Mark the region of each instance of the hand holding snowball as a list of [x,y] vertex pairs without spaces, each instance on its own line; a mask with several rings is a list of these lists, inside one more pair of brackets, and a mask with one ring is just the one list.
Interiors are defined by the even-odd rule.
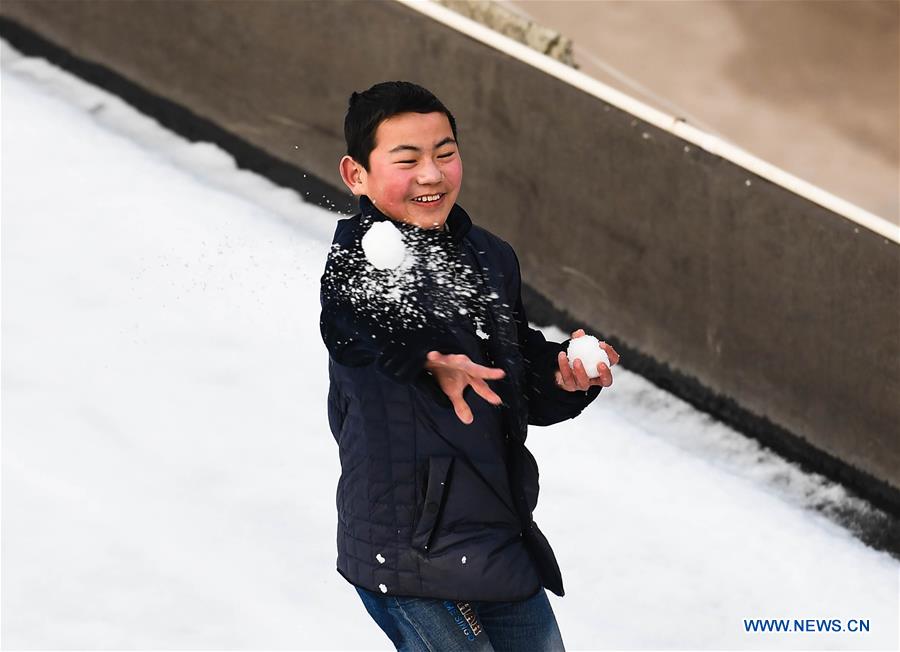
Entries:
[[597,338],[591,335],[581,335],[570,340],[566,354],[568,358],[570,367],[574,370],[576,361],[580,361],[584,367],[588,378],[596,378],[600,375],[599,368],[599,363],[604,363],[608,368],[611,362],[605,350],[599,346],[599,342]]
[[[578,355],[587,358],[595,357],[594,352],[589,350],[587,355],[578,351],[584,343],[575,341],[571,343],[574,360],[570,361],[566,351],[561,351],[558,356],[558,364],[559,368],[555,373],[557,386],[567,391],[586,391],[591,387],[597,385],[608,388],[613,382],[610,366],[617,364],[620,357],[613,347],[604,342],[598,342],[597,346],[601,349],[598,353],[601,360],[593,365],[591,371],[596,373],[589,373],[580,357],[574,357]],[[586,333],[582,328],[572,333],[572,340],[583,337]],[[609,364],[602,360],[602,357],[608,357]],[[595,338],[589,336],[592,341],[596,342]]]

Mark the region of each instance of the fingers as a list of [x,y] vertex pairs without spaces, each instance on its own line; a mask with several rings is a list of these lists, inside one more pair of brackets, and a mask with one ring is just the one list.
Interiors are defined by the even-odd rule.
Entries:
[[484,399],[494,405],[498,405],[502,404],[502,398],[493,391],[484,380],[478,379],[473,379],[470,384],[475,392]]
[[577,388],[577,379],[569,363],[566,353],[564,351],[560,351],[558,357],[559,373],[561,377],[560,387],[568,391],[575,391]]
[[559,370],[555,371],[556,384],[567,391],[585,391],[593,386],[600,385],[604,387],[610,387],[613,381],[611,370],[605,363],[601,362],[597,364],[598,377],[590,378],[580,359],[574,359],[574,370],[569,366],[566,354],[561,351],[558,355]]
[[574,362],[574,374],[575,376],[577,389],[584,391],[590,388],[591,384],[591,380],[588,376],[586,371],[580,359],[576,358]]
[[575,376],[572,375],[572,371],[569,367],[569,359],[566,355],[565,351],[560,351],[556,358],[556,363],[559,368],[555,375],[560,379],[556,382],[560,387],[568,392],[574,391],[575,387]]
[[471,410],[460,394],[449,396],[455,412],[460,420],[466,425],[470,425],[474,419]]
[[610,360],[610,364],[614,365],[618,364],[619,360],[619,355],[612,346],[602,341],[600,343],[600,347],[605,350]]
[[467,373],[475,378],[490,379],[502,379],[505,375],[505,371],[500,368],[493,368],[476,364],[467,359],[467,361],[462,368]]
[[463,354],[443,354],[437,351],[429,351],[426,356],[426,366],[438,379],[439,384],[449,399],[458,418],[466,425],[473,423],[474,417],[471,409],[463,398],[463,390],[470,384],[474,391],[485,400],[495,405],[501,405],[503,399],[488,386],[486,379],[500,379],[506,375],[503,369],[486,367],[472,362],[470,358]]
[[505,377],[505,370],[498,368],[492,368],[477,364],[471,361],[469,357],[463,354],[442,354],[437,351],[430,351],[426,357],[426,366],[429,362],[433,364],[457,369],[477,378],[490,379],[500,379]]
[[599,375],[597,378],[592,379],[592,384],[595,385],[599,384],[605,387],[611,386],[613,379],[610,368],[604,362],[598,362],[597,367]]
[[579,330],[574,331],[571,336],[573,339],[579,337],[584,336],[586,332],[582,329],[577,329]]

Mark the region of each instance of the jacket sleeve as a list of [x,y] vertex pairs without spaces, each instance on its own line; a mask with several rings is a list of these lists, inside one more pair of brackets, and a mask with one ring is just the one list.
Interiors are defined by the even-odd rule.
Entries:
[[331,357],[336,362],[345,366],[358,367],[374,364],[376,371],[400,384],[413,384],[425,391],[442,405],[449,406],[449,401],[431,374],[424,369],[427,353],[433,349],[443,353],[458,353],[461,349],[453,336],[439,325],[426,318],[422,323],[405,325],[367,310],[364,302],[354,302],[346,288],[353,283],[360,263],[358,252],[353,252],[354,243],[336,235],[327,259],[320,286],[320,332]]
[[587,390],[570,392],[558,387],[555,381],[555,372],[558,368],[558,352],[567,350],[570,339],[560,343],[548,341],[541,332],[530,327],[521,297],[521,272],[518,259],[511,247],[515,261],[515,271],[512,286],[516,300],[514,314],[518,335],[518,343],[526,363],[526,389],[529,408],[529,424],[539,426],[547,426],[578,416],[599,394],[602,388],[598,386],[593,386]]

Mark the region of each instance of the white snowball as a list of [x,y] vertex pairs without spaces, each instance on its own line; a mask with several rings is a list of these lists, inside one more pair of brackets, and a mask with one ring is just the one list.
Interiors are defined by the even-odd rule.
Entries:
[[574,371],[574,363],[576,359],[581,359],[582,363],[589,378],[595,378],[599,376],[597,369],[597,364],[602,362],[609,366],[610,362],[607,353],[599,346],[599,341],[596,337],[589,335],[585,335],[571,340],[567,352],[567,356],[569,361],[569,365]]
[[367,260],[378,269],[395,269],[400,266],[406,255],[406,249],[401,232],[396,228],[390,220],[373,223],[362,239],[362,247]]

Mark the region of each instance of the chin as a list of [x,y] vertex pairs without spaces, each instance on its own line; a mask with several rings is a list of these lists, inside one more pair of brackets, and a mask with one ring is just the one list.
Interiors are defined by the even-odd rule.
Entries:
[[441,229],[447,221],[450,211],[448,210],[446,214],[442,215],[435,214],[435,215],[422,214],[416,215],[410,215],[406,221],[410,223],[425,229]]
[[443,228],[447,221],[448,216],[444,216],[439,219],[434,219],[434,223],[429,227],[439,229]]

